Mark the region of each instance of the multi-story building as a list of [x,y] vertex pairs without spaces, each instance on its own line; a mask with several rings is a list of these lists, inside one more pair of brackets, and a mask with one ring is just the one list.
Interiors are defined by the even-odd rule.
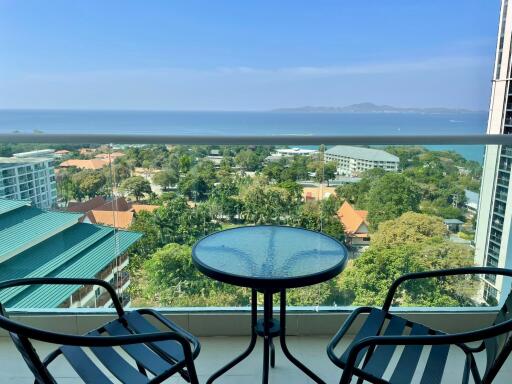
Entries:
[[394,172],[398,171],[399,163],[399,158],[385,151],[376,149],[352,146],[335,146],[325,151],[324,160],[326,162],[337,162],[337,173],[344,176],[357,176],[367,170],[375,168],[381,168],[385,170]]
[[35,206],[45,209],[56,206],[57,200],[57,192],[52,151],[46,150],[14,154],[13,157],[0,157],[0,197],[8,199],[21,200],[30,200]]
[[[512,211],[512,194],[508,194],[510,186],[510,178],[512,162],[512,146],[496,146],[492,145],[486,148],[481,186],[476,234],[475,253],[475,261],[476,265],[512,268],[512,256],[509,256],[512,251],[511,237]],[[494,68],[492,92],[487,134],[512,134],[512,95],[511,80],[512,8],[508,6],[508,0],[503,0],[501,10],[495,64]],[[489,275],[483,277],[484,282],[483,297],[489,303],[499,302],[502,297],[501,293],[508,293],[512,279]]]

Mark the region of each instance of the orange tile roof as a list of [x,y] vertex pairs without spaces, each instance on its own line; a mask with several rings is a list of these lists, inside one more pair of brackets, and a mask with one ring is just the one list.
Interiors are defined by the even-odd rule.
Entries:
[[58,166],[63,167],[76,167],[82,169],[90,169],[97,170],[102,168],[107,165],[110,161],[103,159],[98,159],[94,158],[96,159],[83,160],[77,159],[73,159],[67,160],[63,162]]
[[320,187],[304,187],[303,190],[303,199],[307,201],[308,200],[322,200],[331,195],[335,195],[335,188],[333,187],[327,187],[324,186]]
[[[126,155],[124,153],[120,152],[114,152],[110,154],[110,158],[113,159]],[[104,159],[109,159],[109,154],[107,153],[101,153],[96,155],[95,154],[95,158]]]
[[128,229],[133,221],[134,212],[130,211],[105,211],[91,210],[86,214],[90,221],[95,224],[101,224],[124,229]]
[[132,204],[131,207],[135,213],[137,213],[141,211],[145,211],[152,212],[160,207],[158,205],[140,204]]
[[367,215],[367,211],[359,210],[355,210],[346,200],[340,208],[337,213],[338,217],[344,226],[346,234],[357,234],[362,224],[368,225],[366,219]]

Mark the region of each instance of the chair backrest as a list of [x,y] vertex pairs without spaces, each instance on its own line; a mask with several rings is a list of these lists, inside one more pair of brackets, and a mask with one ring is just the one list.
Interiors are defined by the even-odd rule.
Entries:
[[[55,380],[41,361],[37,353],[29,339],[21,335],[12,332],[8,332],[16,347],[22,356],[33,375],[34,375],[36,383],[55,384]],[[0,303],[0,316],[8,319],[8,315],[2,303]]]
[[[485,373],[483,378],[485,382],[491,382],[512,351],[512,336],[511,331],[492,338],[485,339],[484,343],[487,356],[487,363]],[[504,304],[499,311],[496,318],[492,325],[496,325],[512,319],[512,289],[504,303]]]

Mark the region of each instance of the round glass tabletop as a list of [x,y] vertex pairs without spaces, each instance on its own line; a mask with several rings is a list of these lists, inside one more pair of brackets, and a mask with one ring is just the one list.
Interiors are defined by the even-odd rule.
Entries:
[[341,272],[347,262],[347,251],[344,245],[329,236],[316,232],[299,228],[280,226],[246,226],[220,231],[207,236],[196,243],[192,252],[193,261],[197,268],[206,275],[217,280],[237,285],[262,289],[299,287],[314,284],[328,280]]

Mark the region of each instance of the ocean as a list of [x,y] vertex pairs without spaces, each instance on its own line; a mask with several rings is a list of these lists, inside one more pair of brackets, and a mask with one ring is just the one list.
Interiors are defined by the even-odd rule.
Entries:
[[[411,113],[328,113],[294,112],[188,112],[166,111],[69,111],[47,110],[0,110],[0,133],[11,133],[15,132],[28,133],[36,132],[49,133],[155,134],[166,135],[217,135],[221,136],[244,135],[272,135],[281,136],[308,135],[312,136],[333,135],[450,135],[484,134],[486,129],[487,112],[433,114]],[[469,159],[481,162],[483,155],[483,146],[464,146],[427,146],[433,149],[453,149]]]

